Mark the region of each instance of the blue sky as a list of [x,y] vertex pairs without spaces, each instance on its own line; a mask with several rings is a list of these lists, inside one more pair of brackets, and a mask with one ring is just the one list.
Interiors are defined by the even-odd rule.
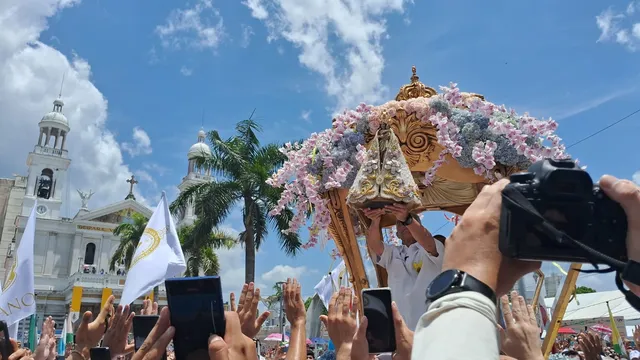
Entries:
[[[25,172],[24,160],[37,135],[36,121],[47,111],[58,90],[63,73],[67,74],[63,96],[71,123],[72,187],[97,188],[93,208],[125,197],[127,188],[123,180],[132,172],[142,180],[137,195],[152,207],[163,189],[173,198],[186,169],[186,153],[202,124],[230,136],[236,121],[246,118],[254,110],[264,129],[261,140],[267,143],[300,139],[328,127],[333,111],[365,101],[376,104],[392,99],[400,86],[408,82],[412,65],[416,65],[422,82],[434,87],[456,81],[463,91],[482,93],[488,100],[542,117],[553,117],[560,123],[558,133],[569,145],[638,109],[640,70],[636,48],[640,43],[640,4],[632,2],[534,1],[451,2],[386,0],[296,0],[205,1],[127,0],[32,0],[33,6],[14,0],[22,19],[0,25],[5,38],[0,37],[0,68],[7,75],[0,91],[9,95],[0,101],[10,119],[1,119],[4,128],[27,134],[23,139],[2,132],[0,150],[25,154],[0,161],[0,177]],[[630,179],[640,168],[640,160],[634,156],[639,128],[638,115],[570,149],[595,178],[605,173]],[[280,254],[277,239],[270,237],[257,257],[257,273],[261,283],[268,287],[285,272],[300,274],[307,294],[331,264],[327,249],[311,249],[292,259]],[[425,224],[433,230],[446,223],[441,213],[425,215]],[[604,278],[590,276],[584,283],[601,289],[615,288]],[[225,225],[240,230],[240,215],[236,210]],[[236,263],[222,263],[236,270],[242,255],[234,253]],[[12,4],[0,6],[0,15],[6,15]],[[445,225],[439,232],[449,234],[452,225]]]

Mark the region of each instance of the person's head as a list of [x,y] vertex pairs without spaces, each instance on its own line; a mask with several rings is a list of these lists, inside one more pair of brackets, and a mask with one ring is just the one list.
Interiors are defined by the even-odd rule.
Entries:
[[[407,226],[403,225],[401,222],[397,221],[396,224],[397,233],[397,237],[402,241],[403,245],[409,246],[416,242],[416,241]],[[420,217],[416,214],[410,212],[410,216],[418,223],[421,224]]]
[[309,350],[307,352],[306,359],[309,360],[315,360],[313,351]]
[[444,235],[438,234],[432,237],[437,240],[443,244],[444,246],[446,238]]

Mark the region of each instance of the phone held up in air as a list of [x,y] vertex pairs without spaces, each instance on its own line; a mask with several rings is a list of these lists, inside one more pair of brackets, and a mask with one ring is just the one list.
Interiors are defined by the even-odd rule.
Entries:
[[374,289],[363,289],[361,299],[362,299],[363,315],[367,317],[368,323],[366,332],[366,336],[369,346],[369,354],[391,353],[395,352],[396,348],[394,323],[391,302],[392,304],[391,292],[389,288],[376,288]]
[[213,334],[224,337],[226,322],[225,324],[224,307],[222,292],[221,281],[219,276],[167,279],[165,283],[171,323],[175,330],[174,340],[173,340],[176,359],[186,359],[192,356],[208,356],[208,338]]
[[110,351],[108,347],[95,347],[90,349],[90,359],[93,360],[111,360],[111,358]]
[[[136,315],[133,319],[133,331],[135,351],[138,351],[152,330],[159,319],[159,315]],[[163,355],[162,359],[166,360],[166,351]]]

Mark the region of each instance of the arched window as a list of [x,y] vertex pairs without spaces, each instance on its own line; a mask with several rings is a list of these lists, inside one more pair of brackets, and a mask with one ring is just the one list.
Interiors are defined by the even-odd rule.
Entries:
[[84,263],[86,265],[93,265],[95,260],[95,256],[96,246],[94,243],[88,243],[85,248]]
[[41,175],[38,180],[37,197],[47,199],[49,199],[51,195],[53,182],[53,172],[50,168],[46,168],[42,170]]

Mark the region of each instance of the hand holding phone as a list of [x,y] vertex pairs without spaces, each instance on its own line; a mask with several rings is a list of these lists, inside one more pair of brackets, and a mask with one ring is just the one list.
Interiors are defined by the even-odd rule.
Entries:
[[[159,315],[136,315],[133,319],[133,332],[135,351],[138,351],[156,324],[159,318]],[[167,356],[166,351],[163,355],[162,359],[166,360]]]
[[110,351],[108,347],[95,347],[90,349],[90,359],[93,360],[111,360],[111,358]]
[[176,359],[188,359],[196,353],[208,357],[208,338],[213,334],[224,337],[226,325],[220,277],[216,276],[206,277],[169,279],[165,281],[168,303],[170,312],[171,324],[175,329],[174,344]]
[[391,301],[392,303],[391,293],[389,288],[378,288],[374,289],[362,289],[362,300],[363,314],[367,317],[368,323],[366,332],[366,336],[369,346],[369,354],[391,353],[396,351],[395,331],[392,308]]

